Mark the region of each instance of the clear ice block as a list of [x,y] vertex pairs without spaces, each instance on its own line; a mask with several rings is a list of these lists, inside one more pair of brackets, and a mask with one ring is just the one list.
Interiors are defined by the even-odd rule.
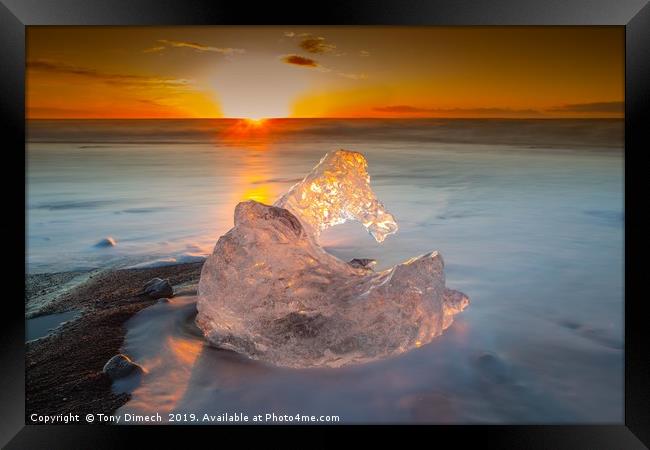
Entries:
[[349,364],[366,362],[401,353],[429,342],[451,325],[454,317],[470,303],[465,294],[445,288],[443,258],[435,251],[412,259],[381,272],[375,272],[365,265],[347,263],[326,252],[318,243],[318,235],[327,227],[353,220],[360,221],[379,243],[398,229],[395,220],[370,189],[366,159],[359,153],[340,150],[328,153],[308,175],[271,206],[252,201],[241,202],[235,208],[235,226],[219,239],[203,267],[199,286],[197,323],[210,343],[276,365],[298,368],[324,366],[337,367]]

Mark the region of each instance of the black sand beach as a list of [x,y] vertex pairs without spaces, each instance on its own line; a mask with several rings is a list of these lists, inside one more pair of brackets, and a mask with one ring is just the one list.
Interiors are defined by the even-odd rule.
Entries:
[[[153,277],[168,278],[172,286],[198,281],[203,263],[191,263],[156,268],[115,270],[92,275],[84,282],[65,292],[39,311],[39,315],[58,313],[71,310],[80,310],[80,317],[63,324],[47,337],[26,343],[26,422],[30,423],[29,414],[50,415],[65,413],[79,414],[98,413],[110,414],[129,400],[129,394],[114,394],[111,389],[111,380],[102,371],[104,364],[114,355],[119,353],[125,336],[124,323],[137,312],[157,301],[141,294],[142,286]],[[37,299],[38,295],[46,295],[79,274],[33,274],[26,277],[26,303]]]

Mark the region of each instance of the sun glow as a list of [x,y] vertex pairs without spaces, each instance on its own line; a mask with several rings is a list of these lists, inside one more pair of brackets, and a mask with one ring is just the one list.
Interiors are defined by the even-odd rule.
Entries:
[[258,117],[250,117],[243,120],[251,127],[259,127],[263,126],[266,120],[266,119]]
[[267,123],[267,119],[257,118],[245,118],[243,119],[238,119],[225,131],[225,137],[233,139],[257,137],[257,138],[262,137],[265,135],[268,128]]
[[271,122],[267,119],[242,118],[233,120],[229,126],[224,130],[220,137],[222,139],[230,145],[236,147],[243,147],[251,149],[261,150],[266,149],[270,142]]

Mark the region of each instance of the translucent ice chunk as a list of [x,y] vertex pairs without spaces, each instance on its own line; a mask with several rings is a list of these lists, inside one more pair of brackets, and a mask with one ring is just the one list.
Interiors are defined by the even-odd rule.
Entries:
[[197,323],[211,344],[274,364],[291,367],[338,366],[369,361],[403,352],[429,342],[451,325],[454,317],[470,303],[465,294],[445,288],[443,259],[436,251],[417,257],[382,272],[374,272],[366,267],[347,263],[331,255],[319,246],[316,238],[319,231],[348,219],[360,220],[378,241],[398,229],[393,218],[376,198],[369,186],[365,159],[360,153],[338,151],[327,155],[303,181],[295,186],[273,206],[250,201],[239,203],[235,210],[235,226],[218,240],[213,253],[204,264],[199,285]]
[[376,197],[370,186],[370,178],[367,171],[367,162],[363,155],[357,152],[341,150],[327,153],[315,168],[300,182],[295,185],[273,205],[287,209],[299,218],[305,227],[311,228],[316,238],[324,229],[353,220],[360,222],[378,242],[383,242],[386,236],[396,232],[398,228],[394,218]]

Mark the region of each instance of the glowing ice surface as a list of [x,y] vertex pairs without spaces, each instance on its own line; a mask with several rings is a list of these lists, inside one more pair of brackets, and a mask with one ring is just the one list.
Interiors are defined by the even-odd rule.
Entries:
[[295,185],[273,205],[287,209],[299,218],[302,224],[316,237],[326,228],[352,220],[360,222],[378,242],[383,242],[386,236],[396,232],[398,228],[394,218],[377,199],[370,187],[370,178],[367,172],[367,162],[361,153],[340,150],[328,153],[310,173],[299,183]]
[[429,342],[451,325],[454,315],[462,311],[470,302],[464,294],[445,288],[443,259],[436,251],[414,258],[387,270],[375,272],[367,268],[351,265],[326,252],[318,243],[318,234],[326,228],[350,220],[360,221],[379,242],[398,229],[394,218],[376,198],[369,185],[366,159],[359,153],[340,150],[328,153],[310,173],[272,206],[250,201],[239,203],[235,210],[235,226],[218,240],[213,253],[204,264],[199,285],[197,324],[211,344],[277,365],[291,367],[338,366],[369,361],[401,353]]

